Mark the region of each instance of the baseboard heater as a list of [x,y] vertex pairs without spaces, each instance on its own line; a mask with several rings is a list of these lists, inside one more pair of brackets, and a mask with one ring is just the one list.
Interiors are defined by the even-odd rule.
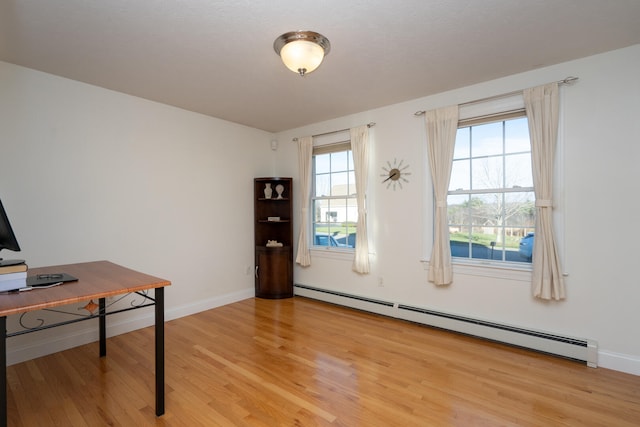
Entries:
[[446,313],[408,305],[375,299],[299,284],[295,284],[294,289],[296,295],[302,296],[352,308],[396,318],[490,340],[525,348],[584,362],[591,367],[597,367],[597,342],[593,340],[562,336],[546,332],[533,330]]

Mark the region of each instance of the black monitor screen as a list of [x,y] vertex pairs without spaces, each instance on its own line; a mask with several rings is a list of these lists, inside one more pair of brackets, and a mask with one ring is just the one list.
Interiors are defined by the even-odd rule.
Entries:
[[0,250],[7,249],[13,251],[20,251],[20,248],[11,226],[8,219],[7,215],[0,199]]

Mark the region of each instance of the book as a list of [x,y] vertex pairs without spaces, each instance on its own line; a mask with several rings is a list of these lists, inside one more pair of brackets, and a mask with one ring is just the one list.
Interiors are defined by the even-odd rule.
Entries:
[[28,268],[27,264],[17,264],[19,265],[0,266],[0,275],[11,273],[20,272],[24,272],[28,270]]
[[26,278],[24,279],[9,280],[1,282],[0,283],[0,292],[4,292],[13,291],[27,287],[27,282]]
[[27,275],[27,271],[22,271],[20,272],[8,273],[0,275],[0,283],[11,280],[20,279],[26,279]]
[[18,289],[23,288],[27,286],[27,272],[25,271],[23,272],[8,273],[0,275],[0,291],[9,291]]

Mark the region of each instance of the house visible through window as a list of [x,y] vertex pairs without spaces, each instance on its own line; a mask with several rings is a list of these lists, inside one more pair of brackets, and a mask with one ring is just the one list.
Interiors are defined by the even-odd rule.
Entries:
[[357,215],[357,207],[355,179],[353,158],[349,141],[314,147],[313,154],[313,175],[311,209],[312,213],[312,248],[321,246],[327,249],[348,249],[353,250],[355,243]]
[[521,117],[494,118],[487,122],[461,123],[457,133],[447,201],[451,252],[453,257],[509,262],[531,262],[532,248],[534,241],[534,217],[535,205],[531,161],[531,146],[529,137],[527,119],[522,112]]

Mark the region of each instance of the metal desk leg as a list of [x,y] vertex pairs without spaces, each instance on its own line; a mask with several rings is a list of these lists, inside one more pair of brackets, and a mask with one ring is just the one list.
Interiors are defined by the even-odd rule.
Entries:
[[155,365],[156,387],[156,415],[159,416],[163,415],[165,411],[165,387],[164,344],[164,288],[160,287],[155,289]]
[[0,332],[2,336],[0,338],[0,410],[0,427],[7,427],[7,380],[6,357],[6,340],[7,336],[6,323],[6,317],[3,315],[0,319]]
[[99,356],[102,357],[106,356],[106,302],[105,298],[100,298],[99,301]]

